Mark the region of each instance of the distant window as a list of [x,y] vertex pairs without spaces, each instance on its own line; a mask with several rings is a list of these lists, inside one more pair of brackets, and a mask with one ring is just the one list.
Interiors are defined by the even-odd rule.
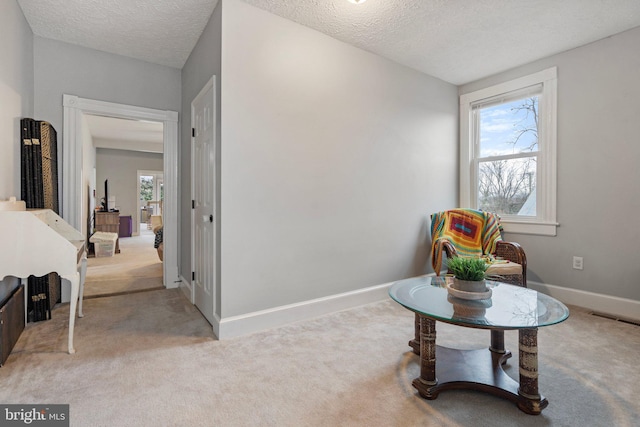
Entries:
[[506,231],[535,234],[555,235],[556,219],[556,69],[552,68],[538,73],[461,96],[461,155],[460,184],[461,206],[499,213]]

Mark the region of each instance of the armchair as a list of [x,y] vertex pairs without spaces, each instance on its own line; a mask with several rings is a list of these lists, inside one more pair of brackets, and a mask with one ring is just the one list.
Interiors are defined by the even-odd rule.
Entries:
[[526,287],[527,283],[526,278],[527,262],[524,250],[518,243],[502,241],[501,228],[499,215],[470,209],[455,209],[431,214],[432,264],[436,275],[440,275],[443,251],[447,258],[459,256],[478,256],[485,257],[490,264],[486,274],[490,277],[503,282]]
[[[469,209],[455,209],[431,214],[432,262],[435,273],[439,276],[441,271],[443,251],[448,259],[458,256],[475,256],[484,257],[490,265],[486,272],[489,279],[525,287],[527,286],[526,274],[527,268],[527,262],[524,250],[518,243],[502,241],[500,219],[497,214]],[[420,317],[416,312],[414,324],[414,339],[408,342],[415,354],[420,354]],[[497,343],[504,342],[504,336],[502,331],[492,330],[492,341]]]

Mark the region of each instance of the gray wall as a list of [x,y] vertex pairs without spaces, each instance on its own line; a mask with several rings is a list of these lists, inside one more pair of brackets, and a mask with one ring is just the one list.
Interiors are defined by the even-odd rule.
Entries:
[[222,175],[221,179],[222,215],[222,316],[226,317],[365,288],[426,272],[429,264],[428,214],[455,205],[457,198],[457,145],[458,111],[457,88],[236,0],[224,0],[222,11]]
[[[640,229],[635,222],[635,217],[640,208],[640,169],[637,164],[640,157],[638,100],[640,96],[640,27],[527,65],[459,88],[461,94],[479,89],[553,66],[558,66],[558,220],[559,224],[557,237],[510,235],[505,236],[522,244],[526,251],[529,264],[529,279],[548,284],[636,300],[640,300],[640,264],[638,256]],[[573,255],[584,257],[584,271],[572,270]]]
[[[180,70],[65,43],[35,36],[34,42],[35,72],[34,74],[35,94],[34,114],[37,118],[51,122],[58,132],[59,162],[59,170],[62,171],[62,140],[63,111],[62,98],[64,93],[85,98],[164,110],[181,111],[181,85]],[[100,180],[96,185],[100,188]]]
[[[33,34],[20,8],[15,0],[0,1],[0,152],[0,200],[6,200],[13,195],[20,200],[20,118],[33,116]],[[6,281],[0,280],[0,300],[4,299],[12,288],[19,283],[17,279],[7,279]],[[3,286],[4,282],[10,286]]]
[[61,135],[63,115],[62,94],[69,94],[85,98],[164,110],[180,111],[181,107],[180,99],[181,89],[180,70],[65,43],[35,36],[34,44],[35,71],[34,75],[35,91],[35,115],[40,119],[50,121],[59,133],[59,141],[63,140]]
[[12,196],[20,197],[20,118],[33,116],[33,77],[34,73],[33,60],[33,34],[18,5],[15,0],[5,0],[0,3],[0,149],[2,153],[0,157],[0,200],[5,200]]
[[109,179],[109,197],[115,197],[116,205],[120,211],[120,216],[132,216],[135,233],[137,229],[136,220],[138,213],[137,170],[163,171],[163,154],[139,152],[124,150],[97,148],[96,153],[96,184],[97,188],[96,195],[98,202],[104,195],[104,180]]
[[[191,103],[200,91],[213,75],[217,75],[217,140],[220,141],[220,94],[222,2],[218,2],[206,27],[197,44],[191,53],[182,71],[182,107],[180,159],[180,206],[179,210],[180,220],[180,254],[179,267],[180,275],[187,280],[191,280],[191,158]],[[220,287],[218,289],[216,313],[220,316]],[[219,181],[220,166],[218,162],[217,176]],[[220,219],[217,225],[220,234]],[[219,246],[216,254],[221,255]],[[221,154],[218,152],[218,161]]]

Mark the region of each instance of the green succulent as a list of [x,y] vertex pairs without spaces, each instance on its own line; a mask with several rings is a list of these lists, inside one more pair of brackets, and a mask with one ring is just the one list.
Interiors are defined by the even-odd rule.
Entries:
[[485,273],[488,267],[488,266],[484,260],[480,258],[466,257],[462,257],[455,257],[448,260],[448,269],[450,273],[454,274],[454,276],[460,280],[473,281],[479,281],[485,279]]

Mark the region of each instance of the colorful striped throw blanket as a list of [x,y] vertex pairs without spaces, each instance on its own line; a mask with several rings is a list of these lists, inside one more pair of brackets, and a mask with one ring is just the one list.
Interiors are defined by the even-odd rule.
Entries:
[[458,256],[472,256],[479,257],[492,254],[495,252],[497,242],[502,240],[501,235],[501,228],[498,215],[492,213],[469,209],[455,209],[436,213],[431,216],[432,266],[438,276],[441,270],[443,246],[444,242],[449,242],[455,247]]

